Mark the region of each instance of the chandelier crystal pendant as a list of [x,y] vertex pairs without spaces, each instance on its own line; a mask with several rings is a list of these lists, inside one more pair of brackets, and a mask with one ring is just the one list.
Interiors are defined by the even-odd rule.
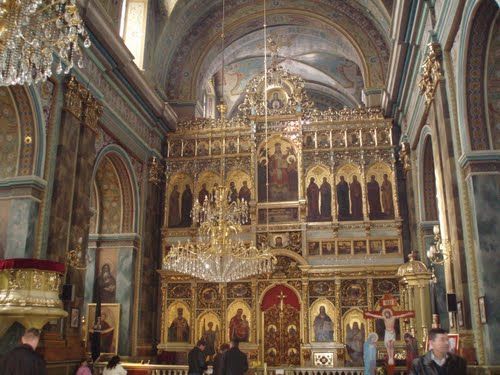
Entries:
[[83,67],[82,54],[78,42],[80,36],[84,39],[83,46],[87,49],[91,44],[76,5],[76,0],[0,0],[0,86],[31,84],[43,81],[52,75],[53,56],[58,55],[59,62],[55,72],[68,74],[76,62],[79,67]]
[[197,200],[193,206],[192,215],[193,221],[199,225],[199,239],[195,242],[190,241],[172,246],[163,259],[164,269],[190,275],[207,281],[220,283],[233,281],[255,275],[268,273],[272,272],[276,258],[264,244],[259,248],[251,244],[246,244],[236,237],[242,230],[241,224],[247,224],[249,216],[248,203],[243,200],[231,201],[226,187],[217,187],[212,197],[207,196],[201,205]]

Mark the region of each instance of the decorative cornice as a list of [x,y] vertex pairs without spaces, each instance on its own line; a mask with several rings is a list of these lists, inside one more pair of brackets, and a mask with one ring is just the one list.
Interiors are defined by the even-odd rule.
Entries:
[[82,119],[83,123],[89,127],[94,133],[98,133],[98,122],[103,112],[103,107],[93,96],[88,90],[84,103],[84,107]]

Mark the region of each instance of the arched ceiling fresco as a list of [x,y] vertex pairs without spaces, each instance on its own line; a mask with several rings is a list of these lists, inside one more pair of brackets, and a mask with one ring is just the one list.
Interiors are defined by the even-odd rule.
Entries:
[[[306,82],[306,91],[324,106],[355,106],[361,104],[362,88],[381,89],[385,86],[385,77],[389,56],[389,15],[381,1],[349,0],[267,0],[267,33],[279,45],[278,62],[291,72],[302,76]],[[221,49],[222,0],[178,0],[160,37],[155,56],[156,83],[165,90],[169,99],[177,101],[200,101],[207,82],[220,73],[222,57]],[[225,71],[224,98],[230,110],[241,101],[246,83],[255,75],[263,71],[264,38],[263,33],[263,3],[250,0],[225,0]]]

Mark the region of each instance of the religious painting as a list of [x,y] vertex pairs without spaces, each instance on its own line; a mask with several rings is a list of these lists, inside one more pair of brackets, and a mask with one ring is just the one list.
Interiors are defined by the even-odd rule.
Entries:
[[335,307],[332,302],[324,298],[320,298],[311,305],[310,312],[310,326],[311,331],[310,333],[311,341],[318,342],[334,342],[334,329],[337,316]]
[[271,247],[273,248],[280,249],[285,248],[288,246],[289,242],[289,235],[287,232],[283,232],[285,233],[273,234],[271,236]]
[[286,106],[288,99],[286,92],[283,89],[279,88],[276,88],[268,90],[267,94],[267,98],[268,104],[267,102],[268,109],[273,111],[277,111],[281,109]]
[[303,145],[304,149],[313,149],[315,148],[314,133],[305,133],[303,136]]
[[398,284],[397,280],[381,279],[375,279],[374,282],[374,293],[377,295],[381,295],[388,294],[396,292],[398,288]]
[[370,250],[370,254],[382,254],[383,250],[383,245],[382,240],[370,240],[369,242]]
[[80,317],[80,310],[77,308],[71,308],[70,323],[70,327],[74,328],[78,328],[79,327]]
[[365,240],[357,240],[353,241],[353,246],[354,254],[356,255],[365,254],[367,253],[367,249],[366,242]]
[[231,298],[251,298],[252,293],[251,292],[251,285],[247,283],[237,282],[239,283],[232,283],[228,284],[228,297]]
[[338,221],[357,220],[363,220],[362,197],[362,188],[360,182],[359,183],[361,174],[358,167],[352,164],[347,164],[339,168],[336,177],[336,193],[338,209]]
[[228,330],[228,340],[236,339],[242,342],[249,342],[251,338],[251,330],[252,320],[251,311],[247,303],[241,300],[236,300],[230,304],[227,311],[227,316],[228,320],[227,324]]
[[169,142],[168,152],[168,156],[171,157],[180,157],[181,155],[182,144],[180,140],[173,140]]
[[327,168],[321,165],[317,165],[311,168],[310,168],[306,176],[306,191],[307,213],[307,220],[311,222],[318,221],[330,221],[332,218],[332,187],[330,181],[330,174]]
[[231,202],[235,201],[236,199],[243,200],[248,203],[250,200],[254,199],[252,194],[253,188],[252,179],[249,174],[243,171],[239,170],[234,170],[229,172],[226,179],[226,183],[228,190],[228,200]]
[[99,249],[97,257],[97,261],[98,273],[95,282],[95,288],[98,288],[100,298],[102,303],[112,303],[116,302],[117,273],[118,253],[117,249]]
[[317,134],[317,140],[318,148],[330,148],[330,134],[327,132],[322,132]]
[[252,147],[252,141],[251,143],[250,139],[244,138],[242,139],[240,139],[239,148],[239,152],[242,153],[248,153],[250,152]]
[[176,301],[169,306],[167,316],[168,316],[167,323],[168,331],[167,338],[168,342],[177,342],[190,343],[190,319],[191,315],[188,307],[184,302]]
[[258,224],[276,223],[297,222],[299,215],[298,208],[294,207],[290,207],[286,208],[272,208],[266,209],[266,208],[258,210]]
[[202,140],[201,140],[197,142],[196,155],[199,156],[207,156],[209,153],[209,145],[208,141]]
[[237,145],[237,138],[226,138],[225,146],[226,148],[226,154],[234,154],[238,152]]
[[363,348],[365,340],[367,323],[363,317],[363,312],[357,308],[353,308],[344,314],[343,323],[344,342],[346,346],[347,356],[347,364],[351,366],[363,366]]
[[195,141],[193,140],[185,140],[183,143],[183,156],[186,157],[193,157],[195,154]]
[[211,306],[215,304],[215,303],[219,301],[219,294],[216,288],[210,284],[197,284],[200,288],[199,293],[199,298],[200,306],[205,307]]
[[192,178],[186,174],[180,173],[171,177],[168,184],[167,193],[168,204],[166,208],[168,212],[167,223],[169,228],[181,228],[190,227],[192,224],[191,212],[194,202],[193,189],[192,191],[193,182]]
[[333,241],[322,241],[321,244],[322,255],[334,255],[335,253],[335,242]]
[[351,253],[352,244],[351,241],[341,240],[337,242],[338,250],[338,255],[350,255]]
[[212,200],[215,195],[216,188],[221,185],[221,179],[219,175],[211,171],[207,171],[202,173],[197,180],[196,185],[195,199],[198,199],[198,201],[201,205],[206,200]]
[[332,133],[332,144],[334,148],[344,148],[345,146],[345,139],[344,132],[342,131],[337,131]]
[[312,281],[310,284],[310,289],[309,294],[312,296],[316,295],[318,296],[331,295],[334,290],[334,285],[330,282],[324,281],[320,281],[316,282]]
[[388,145],[392,144],[391,140],[390,131],[389,129],[379,128],[377,130],[377,142],[379,146],[382,145]]
[[342,304],[345,306],[359,306],[366,305],[366,285],[364,280],[347,280],[342,283],[341,297],[342,299]]
[[87,349],[90,353],[90,347],[93,333],[100,330],[100,346],[101,354],[117,354],[118,348],[119,331],[120,323],[120,304],[115,304],[101,303],[101,315],[97,320],[95,319],[96,305],[95,303],[89,303],[87,313],[87,324],[86,331],[88,332],[87,345],[88,345]]
[[209,311],[201,315],[198,319],[197,329],[198,339],[204,339],[206,343],[204,353],[208,358],[208,360],[212,359],[217,352],[218,347],[220,342],[220,331],[221,325],[219,317],[213,312]]
[[187,283],[170,283],[172,284],[168,284],[168,288],[167,293],[169,297],[174,298],[181,298],[190,299],[191,297],[191,284]]
[[394,205],[392,179],[392,172],[390,167],[386,164],[381,162],[377,162],[368,169],[366,174],[367,188],[367,196],[369,211],[369,217],[371,220],[392,219],[394,218]]
[[318,241],[312,241],[307,243],[308,249],[308,255],[311,256],[315,256],[320,255],[320,242]]
[[389,239],[384,241],[385,243],[385,250],[386,254],[400,253],[399,252],[399,240],[395,239]]
[[222,152],[222,144],[221,140],[217,139],[211,142],[211,155],[220,155]]
[[366,147],[370,147],[375,146],[375,142],[374,131],[372,130],[363,130],[362,134],[362,138],[363,146]]
[[358,130],[352,130],[347,132],[347,142],[348,146],[355,147],[359,147],[360,145],[360,134]]
[[298,161],[295,149],[291,142],[283,138],[275,137],[264,143],[260,147],[258,163],[258,186],[259,202],[296,201],[298,198]]

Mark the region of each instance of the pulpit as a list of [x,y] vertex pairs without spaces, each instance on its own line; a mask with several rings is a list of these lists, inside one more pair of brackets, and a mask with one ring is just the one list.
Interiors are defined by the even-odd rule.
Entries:
[[59,297],[61,282],[65,268],[64,264],[46,260],[21,258],[23,259],[8,259],[0,260],[0,335],[1,337],[14,322],[18,322],[27,328],[34,328],[41,329],[48,321],[68,316],[67,312],[63,310],[62,302]]

